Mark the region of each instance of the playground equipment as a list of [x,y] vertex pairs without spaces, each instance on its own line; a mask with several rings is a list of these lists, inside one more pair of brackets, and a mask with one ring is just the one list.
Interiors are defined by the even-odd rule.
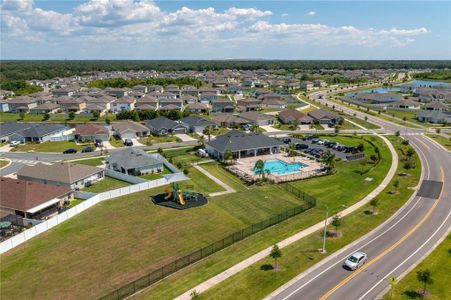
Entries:
[[191,187],[186,188],[182,189],[177,182],[173,182],[172,184],[165,189],[165,194],[156,195],[152,197],[152,201],[156,204],[174,208],[179,209],[183,209],[200,206],[207,204],[208,202],[207,198],[203,194],[197,193],[190,189]]

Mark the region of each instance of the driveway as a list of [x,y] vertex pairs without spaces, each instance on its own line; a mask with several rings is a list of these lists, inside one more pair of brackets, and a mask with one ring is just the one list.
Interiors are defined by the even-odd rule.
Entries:
[[197,139],[193,138],[190,136],[186,134],[176,134],[175,136],[181,139],[183,141],[181,142],[197,141]]
[[268,125],[263,125],[265,126],[259,126],[267,132],[275,132],[282,131],[278,129]]
[[139,142],[138,139],[134,138],[130,140],[133,142],[133,146],[145,146],[145,145]]
[[104,147],[108,150],[115,149],[115,147],[111,145],[112,144],[108,141],[104,141],[103,144]]
[[1,147],[0,148],[0,152],[10,152],[12,148],[9,144],[7,144]]

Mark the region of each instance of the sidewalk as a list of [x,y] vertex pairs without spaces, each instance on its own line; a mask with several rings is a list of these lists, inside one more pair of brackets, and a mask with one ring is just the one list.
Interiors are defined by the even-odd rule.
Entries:
[[195,168],[212,180],[219,185],[225,189],[225,191],[218,192],[209,194],[209,196],[211,196],[212,197],[236,192],[235,190],[214,176],[198,165],[193,165]]
[[[191,299],[191,294],[194,290],[198,293],[204,292],[210,288],[243,270],[248,267],[266,257],[270,254],[272,247],[271,246],[235,265],[223,272],[213,277],[194,287],[176,298],[176,300],[187,300]],[[380,136],[389,148],[392,155],[392,164],[386,176],[381,183],[381,184],[360,201],[340,212],[340,215],[343,217],[348,215],[365,205],[385,189],[392,179],[395,174],[398,167],[398,156],[392,144],[385,137]],[[277,243],[281,249],[296,242],[305,237],[317,231],[322,229],[324,225],[324,221],[322,221],[284,240]],[[327,222],[329,223],[333,218],[330,217]]]

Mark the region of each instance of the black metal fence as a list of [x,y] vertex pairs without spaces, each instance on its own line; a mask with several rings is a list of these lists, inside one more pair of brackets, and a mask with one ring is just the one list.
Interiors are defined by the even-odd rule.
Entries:
[[293,186],[289,184],[280,185],[281,187],[304,202],[303,204],[287,210],[258,223],[252,225],[234,233],[205,247],[191,253],[145,275],[140,278],[121,287],[99,299],[106,300],[112,299],[116,300],[123,299],[145,288],[191,264],[192,264],[243,239],[281,222],[308,210],[312,208],[316,205],[316,199]]

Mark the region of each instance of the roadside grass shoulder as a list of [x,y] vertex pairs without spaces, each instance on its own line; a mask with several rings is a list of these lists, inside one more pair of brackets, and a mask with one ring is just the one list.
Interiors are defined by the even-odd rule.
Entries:
[[13,147],[11,151],[14,152],[26,152],[30,151],[39,152],[62,152],[70,148],[74,148],[79,152],[84,148],[88,146],[93,146],[93,143],[77,144],[72,141],[58,141],[56,142],[31,143],[29,143]]
[[73,163],[86,165],[93,166],[99,166],[103,164],[104,158],[100,157],[95,157],[97,158],[92,158],[80,160],[77,160],[73,161]]
[[418,271],[423,271],[427,269],[431,272],[431,276],[435,283],[427,286],[427,290],[428,294],[427,299],[436,300],[440,300],[449,299],[451,292],[450,279],[451,281],[451,264],[449,263],[451,260],[451,235],[448,235],[443,241],[429,256],[410,272],[399,282],[395,286],[393,291],[389,291],[383,298],[385,300],[397,300],[417,298],[421,300],[422,296],[417,292],[421,292],[423,287],[422,283],[418,282],[416,275]]
[[440,144],[446,148],[446,149],[451,151],[451,140],[441,135],[437,134],[425,134],[429,137],[433,139]]

